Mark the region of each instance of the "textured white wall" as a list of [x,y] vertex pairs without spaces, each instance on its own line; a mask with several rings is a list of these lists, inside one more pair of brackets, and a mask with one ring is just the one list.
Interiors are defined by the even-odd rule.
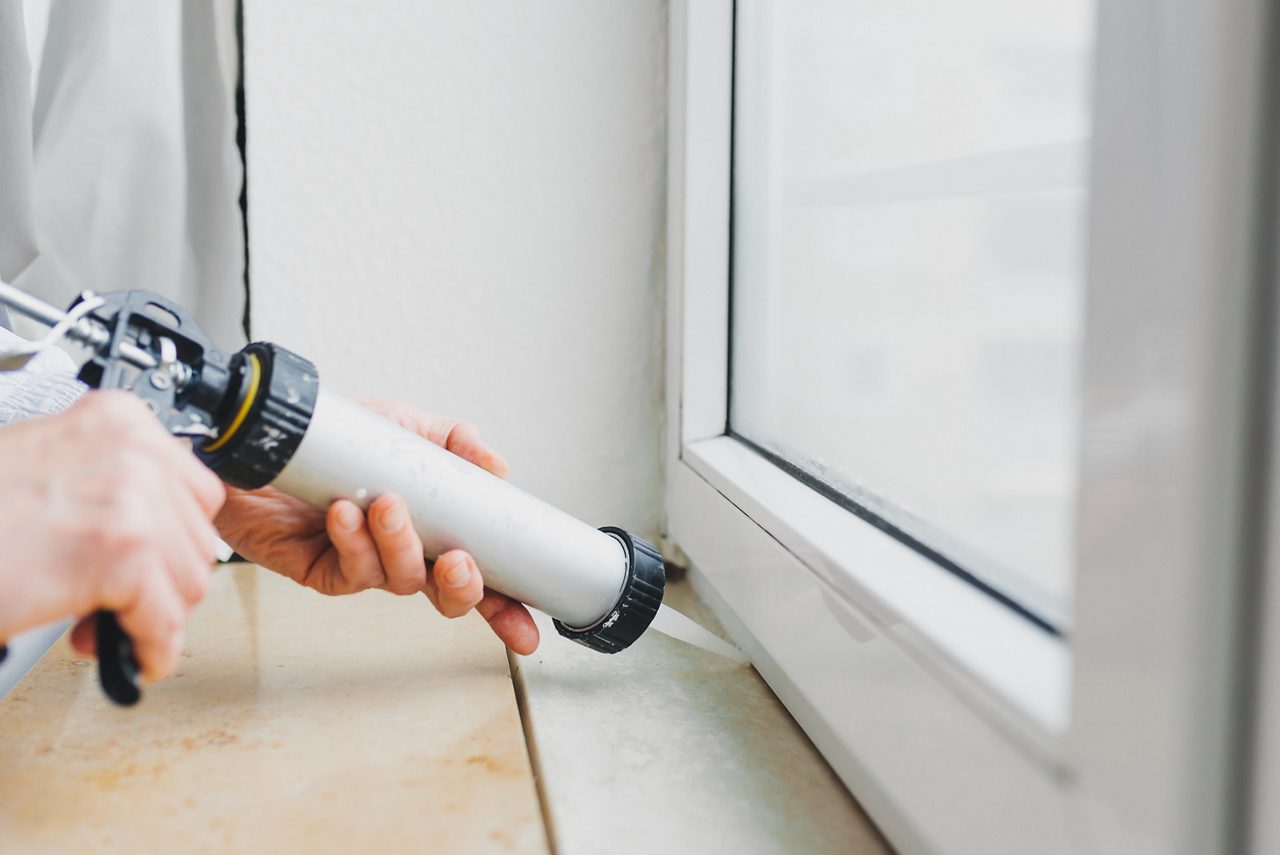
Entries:
[[259,2],[245,4],[253,334],[285,344],[317,361],[326,382],[350,394],[392,394],[429,410],[472,419],[512,463],[513,481],[595,524],[620,524],[653,536],[660,521],[662,247],[665,171],[665,2],[523,2]]

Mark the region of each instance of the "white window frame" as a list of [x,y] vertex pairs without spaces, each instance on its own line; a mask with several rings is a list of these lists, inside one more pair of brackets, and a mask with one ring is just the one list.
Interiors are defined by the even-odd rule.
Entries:
[[1101,0],[1098,18],[1092,157],[1075,613],[1069,640],[1055,639],[805,485],[727,434],[733,0],[672,0],[670,34],[667,531],[692,562],[691,578],[863,806],[902,851],[1196,853],[1241,851],[1248,795],[1245,730],[1236,689],[1245,675],[1250,639],[1236,629],[1252,593],[1255,527],[1245,510],[1256,483],[1257,356],[1263,336],[1255,310],[1265,304],[1264,211],[1256,191],[1267,184],[1266,56],[1272,38],[1266,0]]

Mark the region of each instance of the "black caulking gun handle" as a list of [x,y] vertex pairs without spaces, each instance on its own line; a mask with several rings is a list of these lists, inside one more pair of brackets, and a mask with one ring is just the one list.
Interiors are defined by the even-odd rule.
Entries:
[[95,617],[95,637],[99,676],[102,687],[109,699],[118,705],[127,707],[137,704],[141,698],[139,667],[135,656],[132,641],[122,629],[114,613],[100,610]]

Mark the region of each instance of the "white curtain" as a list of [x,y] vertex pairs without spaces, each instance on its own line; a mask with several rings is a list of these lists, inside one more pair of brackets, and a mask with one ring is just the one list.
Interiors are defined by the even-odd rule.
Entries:
[[186,305],[224,350],[242,344],[244,237],[239,207],[242,170],[236,143],[235,90],[238,74],[234,0],[94,0],[0,0],[0,175],[0,276],[56,304],[65,305],[81,290],[151,289]]

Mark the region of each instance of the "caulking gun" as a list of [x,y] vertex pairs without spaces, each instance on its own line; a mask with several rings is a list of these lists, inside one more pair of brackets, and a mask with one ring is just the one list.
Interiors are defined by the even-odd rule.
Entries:
[[[662,608],[665,580],[664,562],[655,547],[622,528],[595,529],[323,386],[312,362],[278,345],[257,341],[230,355],[218,350],[182,307],[152,292],[136,290],[103,294],[83,293],[66,312],[0,282],[0,303],[51,328],[47,336],[24,351],[4,356],[0,369],[20,367],[35,351],[65,338],[89,350],[77,377],[92,389],[126,389],[141,398],[171,433],[191,439],[195,455],[226,483],[249,490],[268,485],[322,508],[343,497],[365,508],[382,493],[394,492],[404,499],[429,559],[456,547],[471,552],[488,586],[552,616],[558,633],[599,652],[616,653],[636,642],[662,610],[665,619],[680,619]],[[100,677],[107,696],[121,705],[135,704],[141,696],[132,646],[112,614],[100,613],[95,624]]]

